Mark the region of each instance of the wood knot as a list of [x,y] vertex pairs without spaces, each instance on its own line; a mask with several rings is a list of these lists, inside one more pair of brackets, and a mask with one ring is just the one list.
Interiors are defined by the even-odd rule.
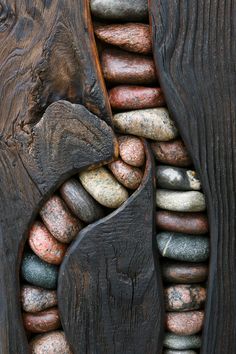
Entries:
[[13,10],[9,4],[3,4],[1,1],[0,4],[0,33],[6,32],[7,31],[14,25],[16,18],[15,12]]

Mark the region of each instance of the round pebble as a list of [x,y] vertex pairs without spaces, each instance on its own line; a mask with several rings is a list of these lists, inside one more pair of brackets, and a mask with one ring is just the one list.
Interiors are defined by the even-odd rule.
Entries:
[[164,164],[173,165],[171,166],[187,167],[191,165],[192,163],[191,159],[183,142],[180,138],[175,140],[164,142],[158,141],[154,142],[151,144],[152,150],[156,159],[160,162]]
[[190,311],[188,312],[167,312],[166,315],[166,329],[172,333],[179,335],[191,335],[196,334],[202,330],[204,318],[204,311]]
[[143,143],[140,139],[134,136],[127,135],[125,136],[126,135],[118,137],[119,150],[120,156],[121,157],[123,161],[132,166],[139,167],[143,166],[145,162],[145,152],[144,148]]
[[34,354],[73,354],[69,347],[69,344],[67,343],[66,338],[64,332],[60,331],[53,331],[48,333],[41,335],[36,336],[30,343],[31,353]]
[[156,193],[156,202],[158,207],[162,209],[171,211],[190,212],[197,212],[204,211],[206,208],[205,198],[202,192],[196,191],[174,191],[162,189],[158,189]]
[[52,308],[34,314],[30,313],[23,313],[23,321],[25,329],[32,333],[45,333],[54,330],[58,329],[61,325],[60,320],[58,308]]
[[52,290],[48,290],[41,288],[33,286],[27,285],[23,285],[21,289],[21,302],[22,308],[25,312],[36,313],[57,305],[57,296],[56,291]]
[[98,168],[94,170],[84,171],[79,174],[79,178],[83,186],[88,192],[88,193],[92,195],[94,199],[102,205],[109,208],[117,208],[127,200],[129,196],[127,191],[115,178],[107,169],[103,167]]
[[128,189],[134,190],[138,188],[142,180],[143,175],[142,171],[138,168],[127,164],[120,159],[118,160],[113,162],[109,164],[109,168],[117,180]]
[[164,343],[164,347],[171,349],[182,350],[195,349],[199,349],[201,346],[201,337],[198,335],[194,335],[188,336],[178,335],[171,333],[166,333],[165,335],[163,345]]
[[183,168],[170,166],[165,166],[161,165],[163,166],[157,166],[156,170],[157,186],[160,188],[175,190],[182,190],[186,191],[191,190],[200,190],[201,188],[201,184],[197,176],[195,171]]
[[163,280],[170,283],[177,283],[187,284],[198,283],[206,281],[208,274],[208,268],[207,264],[203,263],[187,263],[171,261],[166,261],[162,263],[162,272]]

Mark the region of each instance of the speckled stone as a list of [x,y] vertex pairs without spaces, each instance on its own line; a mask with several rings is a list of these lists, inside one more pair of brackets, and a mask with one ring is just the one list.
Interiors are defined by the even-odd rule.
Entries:
[[166,329],[170,332],[179,335],[192,335],[196,334],[202,330],[204,318],[204,311],[189,311],[187,312],[167,312],[166,315]]
[[205,197],[202,192],[196,191],[174,191],[162,189],[158,189],[156,193],[156,202],[158,207],[162,209],[171,211],[190,212],[200,212],[206,209]]
[[96,17],[106,20],[134,21],[140,21],[144,20],[148,18],[148,2],[145,0],[137,0],[133,1],[121,0],[90,0],[91,13]]
[[21,302],[22,308],[25,312],[36,313],[57,305],[57,296],[56,291],[52,290],[48,290],[41,288],[33,286],[27,285],[23,285],[21,288]]
[[42,222],[36,221],[30,229],[28,241],[31,248],[34,252],[34,253],[47,263],[59,265],[62,261],[64,257],[67,247],[66,245],[61,243],[54,238],[46,228]]
[[166,333],[164,337],[164,343],[163,341],[164,347],[171,349],[183,350],[194,349],[199,349],[201,346],[201,336],[199,335],[194,335],[188,336],[178,335],[171,333]]
[[70,243],[75,237],[81,229],[83,227],[81,222],[71,214],[68,208],[62,199],[58,196],[54,195],[45,203],[40,212],[40,215],[43,221],[47,228],[54,237],[59,241],[65,243]]
[[196,236],[185,234],[174,233],[168,232],[163,232],[158,234],[157,235],[157,244],[159,251],[163,257],[165,257],[176,260],[191,262],[202,262],[207,260],[209,256],[209,238],[204,236]]
[[178,167],[168,166],[163,165],[161,166],[157,166],[156,170],[157,186],[160,188],[175,190],[182,190],[186,191],[191,190],[200,190],[201,188],[201,184],[199,180],[195,171],[183,168]]
[[162,276],[164,281],[171,283],[176,283],[189,284],[198,283],[206,281],[206,280],[208,276],[208,268],[207,264],[203,263],[187,263],[171,261],[166,261],[162,263]]
[[129,189],[134,190],[138,188],[142,180],[143,175],[142,171],[138,168],[127,164],[123,161],[120,159],[109,164],[109,168],[117,180],[124,186]]
[[155,140],[164,140],[162,141],[173,139],[178,133],[173,121],[170,118],[168,112],[166,108],[154,108],[152,109],[136,110],[128,112],[118,113],[113,116],[113,120],[115,128],[122,133],[127,134],[131,134]]
[[164,350],[163,354],[197,354],[197,352],[192,350],[173,350],[169,349],[171,350]]
[[56,289],[57,285],[58,270],[58,266],[47,263],[42,260],[31,251],[26,251],[24,254],[21,267],[21,274],[24,280],[33,285],[48,289]]
[[192,163],[191,159],[182,140],[180,139],[176,139],[171,141],[166,142],[162,142],[158,141],[151,144],[152,150],[156,159],[160,162],[164,164],[166,164],[174,166],[185,167],[189,167]]
[[207,217],[205,213],[186,213],[167,211],[163,210],[159,210],[156,214],[156,221],[157,227],[163,230],[183,233],[196,234],[206,234],[209,230]]
[[145,162],[145,152],[144,148],[143,143],[140,139],[134,136],[126,135],[118,137],[119,150],[120,156],[121,157],[123,161],[132,166],[139,167],[143,166]]
[[164,96],[161,89],[156,87],[147,87],[130,85],[130,86],[121,85],[113,88],[109,92],[109,101],[113,110],[121,110],[119,111],[128,110],[133,110],[151,108],[162,107],[165,105],[165,101]]
[[165,307],[166,311],[187,311],[198,310],[202,308],[205,302],[206,298],[206,289],[200,285],[194,284],[190,285],[186,284],[179,284],[177,285],[172,285],[164,289]]
[[37,336],[30,342],[31,354],[73,354],[69,347],[69,345],[66,340],[66,338],[64,332],[60,331],[53,331],[39,336]]
[[84,188],[78,180],[74,179],[70,179],[61,186],[60,191],[62,197],[72,212],[80,219],[86,223],[89,224],[104,217],[104,213],[103,209],[91,196]]
[[95,26],[95,33],[98,39],[110,45],[118,46],[118,47],[127,51],[139,53],[144,54],[148,54],[152,52],[152,43],[151,39],[150,26],[146,24],[138,23],[128,23],[124,24],[99,25]]
[[60,320],[58,308],[53,308],[49,309],[36,313],[23,313],[23,322],[25,329],[32,333],[45,333],[54,330],[58,329],[61,325]]
[[105,80],[113,84],[125,84],[144,85],[155,84],[157,80],[155,65],[152,57],[145,56],[140,54],[131,53],[118,49],[111,48],[107,48],[102,52],[101,59],[101,64]]
[[109,208],[117,208],[127,200],[129,196],[127,191],[115,178],[107,169],[103,167],[99,167],[99,168],[92,170],[80,172],[79,176],[80,180],[83,186],[87,191],[96,200],[102,205]]

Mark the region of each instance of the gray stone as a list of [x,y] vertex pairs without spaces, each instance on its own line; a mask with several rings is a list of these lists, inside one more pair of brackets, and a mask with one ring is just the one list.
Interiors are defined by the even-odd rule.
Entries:
[[29,285],[23,285],[21,289],[21,303],[22,307],[25,312],[36,313],[52,307],[57,305],[57,295],[55,290],[48,290],[41,288]]
[[170,349],[166,350],[162,353],[165,354],[197,354],[197,352],[192,350],[175,350]]
[[173,211],[188,212],[193,212],[204,211],[206,208],[205,198],[202,192],[196,191],[174,191],[163,189],[158,189],[156,193],[156,202],[158,207],[162,209]]
[[164,347],[171,349],[183,350],[194,349],[199,349],[201,346],[201,338],[199,335],[195,335],[185,336],[168,333],[166,333],[164,338],[164,342],[163,343]]
[[185,234],[166,232],[162,232],[157,234],[157,244],[159,251],[163,257],[165,257],[176,260],[192,262],[202,262],[207,260],[209,256],[209,238],[205,236],[198,236]]
[[97,17],[102,19],[109,20],[134,21],[140,21],[144,20],[148,18],[148,0],[90,0],[90,5],[92,14]]
[[166,166],[157,166],[156,170],[157,184],[158,187],[166,189],[182,190],[186,191],[191,190],[199,190],[201,189],[201,185],[199,180],[196,175],[196,172],[192,170],[187,169],[178,167]]

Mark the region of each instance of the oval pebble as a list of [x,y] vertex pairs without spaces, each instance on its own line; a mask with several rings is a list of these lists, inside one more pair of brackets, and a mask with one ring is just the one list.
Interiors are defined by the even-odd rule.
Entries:
[[145,162],[145,153],[144,146],[142,140],[134,136],[126,135],[118,137],[119,151],[121,159],[128,164],[132,166],[139,167],[143,166]]
[[23,313],[23,320],[24,326],[26,330],[32,333],[45,333],[54,330],[58,329],[61,325],[60,320],[58,308],[52,308],[36,313]]
[[206,206],[204,194],[198,191],[174,191],[163,189],[157,189],[156,196],[156,202],[158,207],[162,209],[171,211],[190,212],[198,212],[206,210]]
[[197,354],[197,352],[192,350],[173,350],[169,349],[171,350],[166,350],[162,353],[167,354]]
[[40,259],[40,258],[30,251],[26,251],[23,256],[21,268],[21,274],[23,279],[29,283],[43,288],[50,289],[56,289],[57,285],[58,270],[58,266],[47,263]]
[[185,336],[173,334],[174,333],[165,333],[164,340],[163,345],[164,343],[164,347],[171,349],[183,350],[194,349],[199,349],[201,346],[201,337],[198,335]]
[[176,285],[172,285],[164,289],[165,307],[166,311],[187,311],[198,310],[202,308],[205,302],[206,298],[206,289],[200,285],[194,284],[190,285],[186,284],[178,284]]
[[127,112],[118,113],[113,116],[113,122],[116,129],[120,132],[126,134],[131,134],[154,140],[160,140],[164,141],[172,139],[177,136],[178,133],[173,121],[170,119],[168,111],[166,108],[155,108],[151,109],[136,110]]
[[166,189],[177,190],[182,190],[186,191],[191,190],[200,190],[201,188],[201,184],[197,176],[195,171],[183,168],[178,167],[168,166],[163,165],[161,166],[157,166],[156,171],[157,186],[160,188]]
[[104,212],[102,208],[91,196],[84,188],[78,180],[74,179],[70,179],[61,186],[60,191],[62,197],[67,205],[76,216],[84,222],[89,224],[104,217]]
[[88,193],[92,195],[94,199],[102,205],[109,208],[117,208],[127,200],[129,196],[127,191],[115,178],[107,169],[103,167],[98,168],[94,170],[84,171],[79,174],[79,178],[83,186],[87,191]]
[[22,308],[25,312],[36,313],[57,305],[57,296],[56,291],[52,290],[48,290],[41,288],[33,286],[27,285],[23,285],[21,289],[21,302]]
[[69,345],[66,340],[66,338],[64,332],[60,331],[53,331],[39,336],[37,336],[30,342],[31,354],[73,354],[69,347]]
[[165,257],[172,259],[181,261],[194,262],[202,262],[207,260],[209,256],[209,238],[202,236],[195,236],[186,234],[182,234],[167,232],[163,232],[158,234],[157,235],[157,244],[160,254]]
[[159,162],[173,166],[186,167],[192,165],[192,161],[184,144],[182,140],[180,139],[177,139],[165,142],[157,141],[152,143],[151,146],[155,157]]
[[204,318],[204,311],[189,311],[187,312],[167,312],[166,315],[166,329],[170,332],[179,335],[192,335],[196,334],[202,330]]
[[120,159],[118,160],[113,162],[108,165],[109,168],[117,180],[124,186],[129,189],[134,190],[138,188],[142,180],[143,175],[142,171],[138,168],[127,164]]
[[162,274],[164,281],[172,283],[183,283],[187,284],[198,283],[206,281],[208,274],[208,265],[204,263],[187,263],[171,261],[164,261],[166,262],[162,262]]

